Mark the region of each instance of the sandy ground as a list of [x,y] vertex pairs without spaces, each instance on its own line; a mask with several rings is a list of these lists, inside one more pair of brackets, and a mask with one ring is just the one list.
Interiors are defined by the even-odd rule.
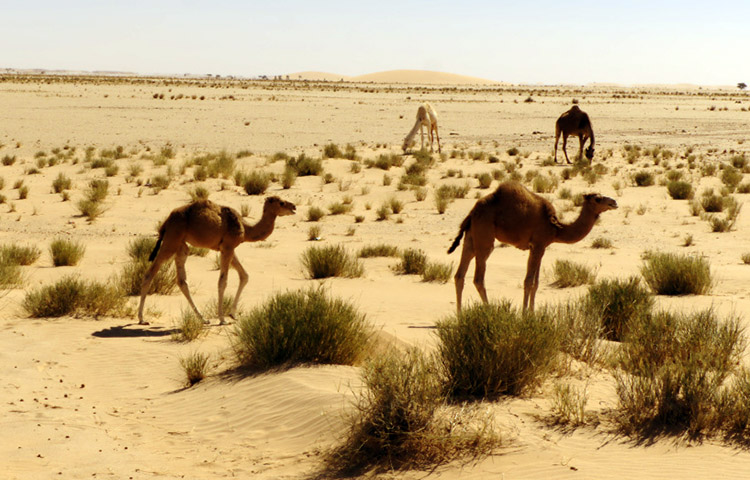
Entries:
[[[298,204],[297,216],[280,218],[273,234],[265,243],[241,245],[236,251],[252,277],[241,304],[251,309],[275,293],[318,283],[305,278],[299,256],[309,245],[306,212],[312,205],[323,208],[349,195],[355,206],[351,213],[321,220],[321,244],[342,244],[353,251],[370,244],[386,243],[423,249],[431,260],[457,264],[459,254],[445,254],[461,222],[482,191],[472,177],[504,165],[472,160],[468,152],[483,152],[530,169],[561,174],[563,166],[541,166],[552,153],[555,120],[575,99],[591,115],[597,138],[597,159],[610,171],[592,187],[579,177],[560,183],[574,192],[597,192],[616,198],[621,208],[604,215],[589,237],[574,245],[551,245],[545,257],[537,304],[576,298],[586,288],[556,289],[550,286],[550,268],[556,259],[569,259],[598,268],[598,279],[638,274],[643,252],[649,249],[706,255],[717,280],[711,295],[656,299],[664,307],[687,311],[712,306],[722,313],[750,311],[750,268],[740,259],[750,248],[745,233],[750,227],[750,217],[743,211],[733,232],[712,234],[706,222],[690,214],[687,202],[671,200],[664,186],[635,187],[630,176],[647,165],[660,179],[663,169],[644,156],[631,166],[624,158],[623,145],[662,146],[677,154],[669,163],[676,167],[690,147],[702,163],[718,162],[748,150],[750,97],[739,92],[688,88],[427,86],[377,83],[166,82],[151,80],[124,82],[0,82],[0,157],[16,155],[16,164],[0,167],[6,202],[0,206],[0,243],[36,244],[45,252],[35,264],[24,268],[25,284],[0,298],[0,367],[4,381],[0,390],[2,478],[309,478],[319,470],[320,451],[335,443],[346,427],[342,419],[360,385],[357,367],[306,367],[247,378],[228,378],[220,373],[231,367],[230,328],[214,326],[207,337],[189,344],[174,342],[169,335],[187,304],[181,294],[148,297],[149,327],[137,327],[133,318],[77,319],[29,319],[20,306],[26,292],[71,273],[101,280],[116,274],[127,261],[126,245],[137,236],[150,235],[170,210],[185,203],[194,184],[190,167],[182,174],[180,166],[198,153],[250,150],[253,154],[238,161],[238,168],[281,172],[283,162],[269,163],[267,157],[278,151],[319,156],[325,143],[353,144],[364,159],[400,150],[401,141],[412,125],[419,102],[429,101],[438,109],[444,160],[429,172],[428,199],[416,202],[413,192],[396,190],[403,168],[391,169],[392,185],[383,185],[384,170],[363,168],[352,174],[350,160],[326,160],[323,165],[337,180],[325,185],[319,177],[301,177],[289,191],[274,183],[268,191]],[[716,440],[687,445],[669,438],[644,447],[599,426],[568,432],[548,427],[540,418],[550,414],[550,387],[526,398],[499,402],[492,407],[507,446],[477,463],[446,465],[433,472],[399,472],[398,478],[612,478],[747,478],[750,454]],[[326,280],[330,293],[353,301],[386,336],[400,343],[429,347],[435,340],[430,326],[455,310],[453,284],[423,283],[416,277],[393,275],[393,259],[367,259],[364,278]],[[107,212],[90,225],[74,206],[91,178],[103,178],[103,171],[68,162],[27,173],[37,165],[36,153],[75,146],[80,160],[86,147],[108,149],[123,146],[129,157],[118,160],[120,172],[111,178]],[[488,262],[487,287],[490,297],[521,302],[527,252],[498,247]],[[212,256],[188,259],[188,280],[199,307],[215,299],[217,275]],[[204,181],[216,203],[249,208],[251,221],[260,217],[263,197],[247,196],[231,179]],[[587,385],[591,411],[604,411],[617,405],[613,379],[605,372],[594,371],[574,381]],[[53,267],[46,248],[55,235],[81,239],[88,250],[77,267]],[[211,354],[214,376],[186,390],[179,359],[195,350]],[[474,187],[440,216],[431,194],[438,185],[468,182]],[[133,163],[143,166],[142,181],[171,169],[178,177],[160,193],[126,178]],[[376,221],[376,208],[393,195],[404,202],[404,211],[387,221]],[[73,179],[70,202],[51,192],[51,183],[61,171]],[[144,158],[170,143],[178,156],[161,168]],[[578,215],[566,202],[549,193],[565,222]],[[718,178],[693,175],[698,191],[722,185]],[[592,238],[612,239],[613,249],[591,249]],[[29,188],[28,199],[19,199],[14,183],[22,179]],[[468,278],[465,301],[479,299]],[[571,139],[569,153],[577,153],[578,139]],[[236,288],[236,275],[230,274],[229,292]],[[692,246],[683,247],[685,236],[693,235]],[[518,147],[521,156],[509,156],[510,147]]]

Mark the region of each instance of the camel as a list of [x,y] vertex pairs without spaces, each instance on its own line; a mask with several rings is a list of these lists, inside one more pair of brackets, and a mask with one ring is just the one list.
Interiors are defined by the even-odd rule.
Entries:
[[430,151],[434,152],[433,144],[434,138],[437,137],[438,148],[438,152],[441,153],[441,149],[438,131],[438,121],[436,112],[429,103],[423,103],[418,109],[415,123],[412,129],[406,137],[403,144],[402,149],[405,153],[407,149],[413,145],[413,139],[416,134],[417,130],[420,130],[421,138],[421,148],[424,148],[424,126],[428,131],[430,143]]
[[580,109],[577,105],[573,105],[570,109],[562,114],[556,122],[554,162],[557,163],[557,152],[558,142],[562,133],[563,138],[563,143],[562,147],[567,163],[571,163],[568,157],[566,148],[568,135],[576,135],[579,139],[579,151],[578,158],[581,158],[586,140],[590,138],[590,143],[585,152],[586,157],[589,161],[593,160],[595,140],[592,125],[588,115]]
[[482,300],[488,303],[484,282],[487,259],[492,252],[495,239],[523,250],[530,250],[524,284],[523,309],[534,310],[535,295],[538,287],[540,266],[546,248],[553,243],[576,243],[588,235],[601,213],[619,207],[614,199],[596,194],[584,195],[584,202],[579,216],[572,224],[563,224],[559,221],[553,206],[548,200],[531,192],[518,182],[505,182],[498,186],[496,191],[478,200],[468,215],[461,224],[459,233],[447,253],[452,253],[460,244],[462,236],[466,234],[460,263],[454,277],[458,312],[460,314],[464,279],[471,260],[476,257],[474,284]]
[[220,324],[225,325],[222,299],[226,287],[229,266],[233,267],[239,275],[239,285],[229,315],[233,319],[241,293],[248,281],[248,275],[234,253],[235,247],[244,242],[254,242],[263,240],[270,236],[274,229],[276,217],[295,214],[296,205],[274,196],[266,198],[261,219],[254,226],[244,222],[240,214],[232,208],[218,205],[208,200],[199,200],[173,210],[160,227],[158,240],[149,258],[152,263],[143,278],[138,313],[139,324],[148,324],[143,318],[145,300],[151,284],[161,265],[174,256],[178,280],[178,285],[194,312],[204,323],[208,323],[199,312],[191,297],[186,280],[185,264],[188,254],[188,244],[198,247],[208,248],[220,252],[220,275],[218,285],[218,316]]

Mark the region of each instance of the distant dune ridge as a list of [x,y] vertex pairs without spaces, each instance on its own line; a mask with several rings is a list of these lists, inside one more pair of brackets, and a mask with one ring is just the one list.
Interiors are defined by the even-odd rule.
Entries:
[[287,76],[291,79],[337,81],[341,80],[353,82],[399,83],[466,85],[474,84],[479,85],[500,84],[501,82],[475,77],[443,72],[420,70],[392,70],[390,71],[379,72],[356,76],[348,76],[322,72],[311,71],[292,73]]

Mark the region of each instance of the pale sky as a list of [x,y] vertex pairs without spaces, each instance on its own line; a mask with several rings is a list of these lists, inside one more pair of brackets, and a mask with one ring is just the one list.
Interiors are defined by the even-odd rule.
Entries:
[[687,83],[709,85],[735,85],[739,81],[750,83],[750,0],[683,1],[514,1],[308,0],[164,0],[95,1],[91,0],[0,0],[0,68],[29,68],[126,71],[147,74],[212,74],[246,76],[272,75],[314,70],[349,76],[398,69],[435,70],[515,83],[582,84],[593,82],[639,83]]

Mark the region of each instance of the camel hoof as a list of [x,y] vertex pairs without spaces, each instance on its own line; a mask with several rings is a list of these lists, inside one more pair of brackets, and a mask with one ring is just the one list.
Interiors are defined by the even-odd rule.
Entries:
[[150,323],[142,320],[137,324],[142,325],[150,325]]
[[221,320],[219,324],[220,325],[230,325],[234,322],[229,321]]

